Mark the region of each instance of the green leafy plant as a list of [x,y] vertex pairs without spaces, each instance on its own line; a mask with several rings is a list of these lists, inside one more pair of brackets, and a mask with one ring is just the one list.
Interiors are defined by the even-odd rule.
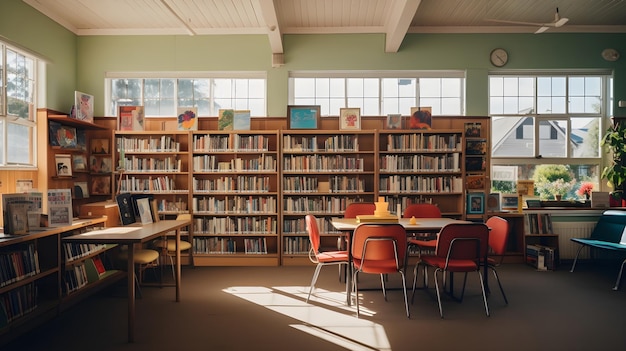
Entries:
[[616,123],[608,129],[601,141],[601,146],[611,153],[612,157],[612,161],[610,165],[605,166],[600,177],[606,179],[608,183],[614,190],[611,194],[616,198],[624,198],[624,188],[626,185],[626,123]]
[[542,199],[546,199],[556,195],[566,196],[571,191],[574,186],[575,182],[571,169],[567,165],[551,164],[545,164],[536,166],[533,176],[533,179],[535,183],[535,187],[537,192]]

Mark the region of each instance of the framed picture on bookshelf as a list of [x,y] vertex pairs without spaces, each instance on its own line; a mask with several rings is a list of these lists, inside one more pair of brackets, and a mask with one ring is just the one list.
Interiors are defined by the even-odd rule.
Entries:
[[432,107],[411,107],[411,114],[409,120],[409,129],[431,129],[432,123]]
[[360,108],[340,108],[339,123],[339,130],[361,130],[361,119]]
[[470,172],[473,171],[485,171],[486,161],[484,156],[467,156],[466,159],[465,165],[466,167],[466,171]]
[[250,110],[236,110],[234,111],[233,120],[233,130],[250,130],[251,123],[251,119]]
[[145,114],[143,106],[119,106],[118,114],[118,118],[117,129],[123,131],[144,131],[144,120]]
[[386,120],[385,129],[402,129],[403,127],[403,123],[402,115],[400,114],[388,114]]
[[234,116],[234,110],[232,109],[219,109],[218,116],[218,130],[233,130]]
[[92,173],[112,173],[112,161],[111,157],[94,156],[90,156],[90,166],[89,171]]
[[55,156],[55,160],[57,176],[61,177],[62,176],[72,176],[72,156],[69,154],[56,154]]
[[94,96],[84,93],[75,90],[75,118],[81,120],[88,122],[93,123],[94,119]]
[[468,193],[467,198],[467,214],[483,214],[485,211],[485,194],[481,192],[474,193]]
[[466,178],[466,189],[471,190],[476,190],[480,189],[481,190],[485,188],[485,176],[483,175],[467,175]]
[[111,195],[111,180],[110,176],[99,176],[97,177],[92,177],[91,190],[91,195]]
[[475,122],[471,122],[473,123],[465,123],[465,137],[480,137],[481,135],[481,129],[482,127],[481,123]]
[[287,129],[320,129],[320,112],[321,110],[319,105],[289,105],[287,108]]
[[72,155],[72,168],[73,170],[79,172],[88,170],[87,169],[87,165],[86,156],[83,154],[76,154]]
[[198,126],[197,109],[196,107],[180,107],[177,114],[178,130],[198,130]]
[[486,139],[470,140],[469,138],[466,142],[466,154],[471,155],[485,155],[487,151],[487,143]]
[[514,210],[518,210],[519,198],[517,194],[501,194],[501,206],[502,210],[506,210],[509,211]]
[[487,198],[487,210],[491,212],[498,212],[501,210],[500,207],[500,193],[490,193]]
[[100,138],[96,138],[91,140],[90,151],[91,154],[110,154],[110,146],[109,139]]
[[49,142],[51,146],[57,146],[63,148],[78,148],[77,132],[75,127],[71,127],[65,126],[55,122],[50,121],[49,124]]

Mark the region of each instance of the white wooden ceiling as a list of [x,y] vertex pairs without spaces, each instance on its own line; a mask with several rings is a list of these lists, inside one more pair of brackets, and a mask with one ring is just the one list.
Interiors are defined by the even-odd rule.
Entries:
[[626,0],[371,0],[93,0],[22,0],[79,36],[88,35],[204,35],[227,34],[263,34],[268,35],[273,53],[283,53],[282,34],[382,33],[386,35],[386,52],[397,52],[406,33],[534,33],[539,26],[498,23],[488,19],[543,23],[553,22],[557,6],[561,16],[570,20],[560,28],[550,28],[547,32],[587,32],[626,33]]

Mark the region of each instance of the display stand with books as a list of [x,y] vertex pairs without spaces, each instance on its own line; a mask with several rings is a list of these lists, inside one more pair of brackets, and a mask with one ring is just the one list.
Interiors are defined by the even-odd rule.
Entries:
[[524,239],[526,251],[525,254],[525,262],[539,270],[555,270],[559,263],[559,241],[558,234],[553,233],[551,214],[544,212],[534,212],[526,211],[524,214]]

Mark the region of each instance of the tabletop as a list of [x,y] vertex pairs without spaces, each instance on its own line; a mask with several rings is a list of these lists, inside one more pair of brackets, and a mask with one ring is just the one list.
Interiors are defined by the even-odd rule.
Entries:
[[[410,224],[411,218],[401,218],[397,221],[408,231],[438,231],[447,224],[458,223],[462,224],[471,223],[469,221],[446,218],[417,218],[415,224]],[[356,218],[333,218],[331,222],[334,227],[340,231],[354,230],[359,225]]]

